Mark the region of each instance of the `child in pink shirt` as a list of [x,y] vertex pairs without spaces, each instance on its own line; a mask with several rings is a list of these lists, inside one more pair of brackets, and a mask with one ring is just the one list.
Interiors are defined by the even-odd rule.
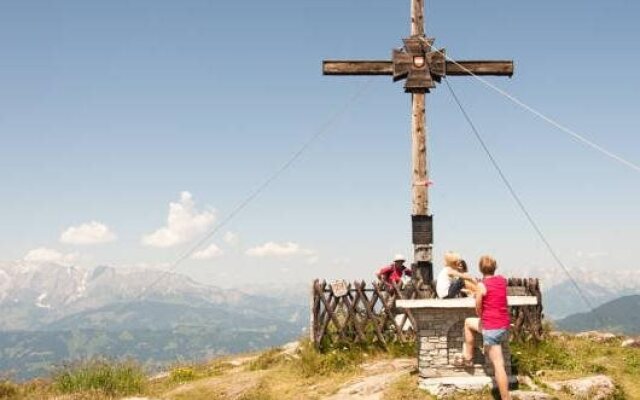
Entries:
[[508,332],[510,325],[510,318],[507,301],[507,280],[503,277],[494,273],[497,267],[497,261],[489,256],[481,256],[479,263],[479,268],[484,278],[478,285],[475,297],[476,301],[476,312],[479,318],[467,318],[465,322],[465,332],[464,360],[467,365],[472,363],[474,343],[474,332],[482,332],[485,355],[489,357],[494,367],[495,373],[495,378],[502,400],[511,400],[508,388],[508,378],[504,364],[502,348],[503,342],[508,341]]

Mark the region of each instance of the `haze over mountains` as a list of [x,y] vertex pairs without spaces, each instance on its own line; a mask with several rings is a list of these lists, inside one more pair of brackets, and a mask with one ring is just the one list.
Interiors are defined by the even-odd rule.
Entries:
[[[0,370],[14,374],[18,379],[46,374],[55,363],[96,355],[116,357],[132,357],[152,367],[181,360],[196,360],[223,354],[258,349],[281,344],[299,337],[308,322],[308,291],[305,285],[272,287],[245,287],[250,294],[232,289],[224,289],[198,283],[188,277],[155,269],[102,267],[87,268],[49,264],[38,265],[22,261],[0,264],[0,332]],[[606,275],[592,270],[575,274],[580,288],[595,307],[625,295],[640,294],[640,273],[632,271]],[[543,276],[545,316],[554,320],[589,310],[571,283],[561,280],[549,288],[546,283],[555,281]],[[566,318],[559,323],[563,329],[597,327],[588,315]],[[634,329],[616,320],[610,324],[627,332]],[[606,305],[598,313],[609,313],[611,307]],[[635,312],[634,307],[624,307],[627,313]]]
[[262,348],[283,343],[299,336],[307,322],[306,303],[299,304],[286,299],[244,294],[236,290],[225,290],[197,283],[185,276],[148,269],[120,269],[104,266],[89,269],[52,264],[34,265],[19,262],[0,265],[0,311],[3,315],[0,325],[0,370],[11,370],[19,379],[45,373],[51,364],[65,360],[101,354],[116,357],[130,356],[150,365],[179,360],[192,360],[222,354]]
[[558,329],[566,331],[575,332],[594,330],[602,330],[621,334],[634,335],[640,334],[640,295],[632,295],[623,297],[606,303],[596,308],[592,311],[584,313],[575,314],[556,322],[555,325]]
[[554,320],[558,320],[573,314],[590,311],[589,305],[583,300],[583,296],[587,298],[591,307],[596,307],[618,298],[629,295],[640,294],[640,269],[626,267],[622,268],[618,267],[614,269],[607,263],[596,263],[592,265],[571,267],[570,272],[580,291],[579,292],[563,270],[558,267],[554,268],[543,268],[525,269],[518,271],[517,276],[536,277],[541,279],[545,317]]

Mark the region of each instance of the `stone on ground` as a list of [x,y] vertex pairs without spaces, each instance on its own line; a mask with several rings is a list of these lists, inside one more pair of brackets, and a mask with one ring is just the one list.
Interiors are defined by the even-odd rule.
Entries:
[[628,338],[622,342],[621,346],[627,348],[625,347],[636,348],[640,348],[640,338]]
[[545,382],[551,389],[558,391],[565,391],[579,399],[600,400],[604,400],[609,398],[615,393],[615,385],[611,378],[604,375],[598,375],[596,376],[556,382]]
[[522,391],[518,390],[516,391],[512,391],[511,394],[513,400],[552,400],[554,397],[546,393],[537,391]]
[[616,339],[617,338],[616,334],[596,331],[587,331],[576,334],[576,338],[582,338],[592,340],[593,342],[600,343],[608,342]]
[[282,348],[282,352],[281,354],[289,358],[299,358],[298,353],[299,348],[300,350],[300,343],[297,341],[293,342],[291,342],[286,344],[281,347]]
[[461,376],[457,377],[453,377],[433,378],[425,379],[420,382],[420,388],[427,391],[438,399],[455,399],[457,393],[472,392],[476,392],[481,391],[488,387],[492,387],[493,383],[492,378],[485,376]]

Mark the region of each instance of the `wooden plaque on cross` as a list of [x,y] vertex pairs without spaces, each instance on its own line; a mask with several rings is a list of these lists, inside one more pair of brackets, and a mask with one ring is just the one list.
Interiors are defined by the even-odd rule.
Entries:
[[452,61],[447,58],[444,49],[437,49],[433,46],[435,39],[425,37],[424,0],[411,0],[411,36],[403,39],[404,47],[393,51],[391,60],[324,60],[322,72],[326,75],[385,75],[392,76],[394,81],[405,80],[404,90],[412,95],[412,164],[413,168],[412,185],[412,225],[414,252],[414,261],[412,267],[414,271],[414,283],[424,297],[432,293],[430,285],[433,280],[433,219],[429,207],[429,172],[427,168],[427,133],[425,109],[425,96],[443,78],[450,76],[490,75],[499,76],[512,76],[514,71],[513,62],[508,60],[466,61]]

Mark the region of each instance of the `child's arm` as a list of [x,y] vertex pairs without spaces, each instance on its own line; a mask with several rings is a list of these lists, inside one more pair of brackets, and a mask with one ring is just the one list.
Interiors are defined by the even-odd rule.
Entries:
[[450,267],[446,267],[447,269],[447,274],[451,277],[457,277],[466,280],[474,280],[474,278],[470,275],[466,273],[462,273]]
[[481,317],[483,309],[482,305],[482,301],[485,294],[486,296],[486,288],[483,283],[479,283],[478,285],[478,289],[475,297],[476,303],[475,307],[477,316]]

